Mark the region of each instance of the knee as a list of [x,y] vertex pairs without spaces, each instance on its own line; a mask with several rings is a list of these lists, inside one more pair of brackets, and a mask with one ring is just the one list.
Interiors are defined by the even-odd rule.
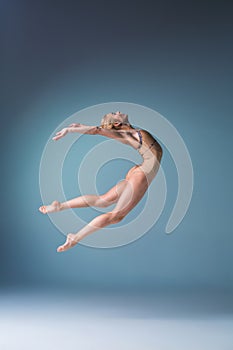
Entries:
[[110,204],[105,198],[104,196],[98,196],[96,199],[94,206],[101,207],[103,207],[104,208],[109,206]]
[[126,215],[127,214],[125,214],[121,212],[111,212],[109,213],[110,215],[110,219],[112,224],[117,223],[123,220]]
[[111,199],[104,195],[100,195],[102,196],[99,196],[96,202],[96,206],[102,207],[104,208],[109,206],[113,204],[117,201],[117,198],[111,198]]
[[109,202],[108,204],[107,201],[101,196],[97,199],[96,204],[96,206],[104,208],[108,206],[109,206]]

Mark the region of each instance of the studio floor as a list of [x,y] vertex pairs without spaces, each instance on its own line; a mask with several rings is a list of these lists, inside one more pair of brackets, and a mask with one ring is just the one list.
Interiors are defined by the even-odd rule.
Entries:
[[23,290],[19,291],[8,290],[0,292],[0,350],[7,350],[54,350],[66,349],[101,350],[135,350],[139,349],[150,350],[233,350],[233,301],[231,294],[218,294],[209,292],[202,294],[193,292],[185,293],[143,293],[139,294],[125,293],[85,293],[48,291],[44,292]]

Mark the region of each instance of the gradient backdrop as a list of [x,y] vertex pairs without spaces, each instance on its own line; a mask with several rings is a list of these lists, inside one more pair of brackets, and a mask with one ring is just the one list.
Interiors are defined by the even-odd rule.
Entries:
[[[0,3],[2,88],[1,97],[3,110],[1,114],[1,243],[0,270],[2,290],[10,288],[17,290],[32,288],[65,288],[77,290],[133,291],[174,290],[233,291],[232,179],[232,128],[233,124],[232,73],[233,50],[232,45],[232,3],[228,1],[69,1],[37,1],[7,0]],[[176,169],[169,154],[165,149],[163,165],[168,185],[168,193],[166,207],[157,224],[144,236],[132,244],[115,249],[95,249],[80,245],[65,253],[57,254],[56,249],[65,239],[47,217],[37,212],[41,202],[39,187],[39,166],[43,148],[53,130],[68,116],[86,107],[110,101],[124,101],[140,104],[156,110],[168,119],[177,129],[187,145],[194,166],[194,191],[190,207],[180,226],[169,236],[164,233],[165,226],[174,204],[177,188]],[[131,165],[123,161],[121,166],[114,168],[114,177],[121,179]],[[106,174],[113,174],[107,165],[97,183],[101,190]],[[101,141],[88,135],[85,140],[86,149]],[[75,188],[69,187],[68,197],[79,195]],[[81,215],[93,217],[85,208]],[[76,177],[70,172],[70,184]],[[80,160],[77,150],[77,165]]]

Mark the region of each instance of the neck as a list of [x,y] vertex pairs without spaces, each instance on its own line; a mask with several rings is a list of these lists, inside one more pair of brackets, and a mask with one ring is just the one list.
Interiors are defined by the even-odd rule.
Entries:
[[134,128],[130,125],[124,124],[121,126],[121,129],[128,130],[128,129],[132,129]]

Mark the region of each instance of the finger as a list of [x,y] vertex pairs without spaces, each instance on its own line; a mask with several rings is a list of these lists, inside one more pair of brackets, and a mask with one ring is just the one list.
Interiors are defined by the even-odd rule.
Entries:
[[55,133],[57,134],[53,137],[60,137],[62,135],[60,131],[59,133]]
[[60,252],[68,249],[71,248],[70,244],[67,240],[65,243],[57,248],[57,251]]

